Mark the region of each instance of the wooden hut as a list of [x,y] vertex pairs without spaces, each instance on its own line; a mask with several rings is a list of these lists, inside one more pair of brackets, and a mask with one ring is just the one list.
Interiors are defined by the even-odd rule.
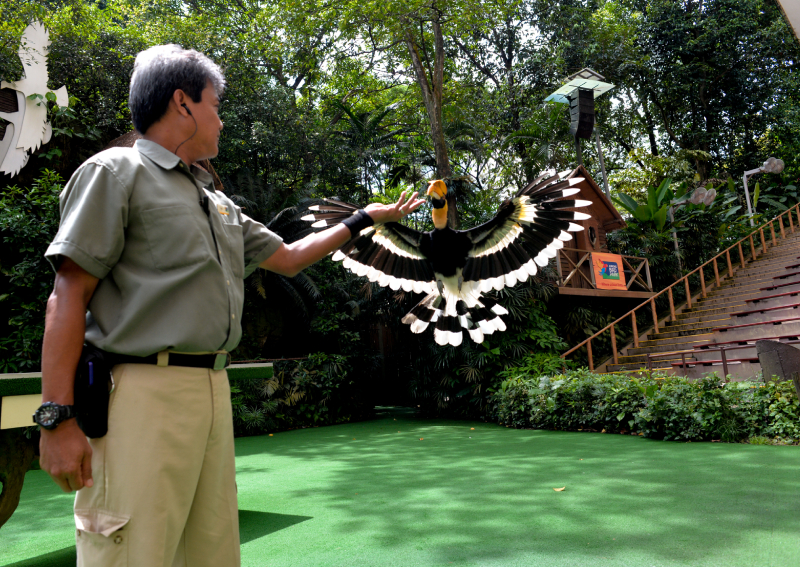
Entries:
[[598,289],[592,267],[592,253],[608,253],[607,240],[608,233],[625,227],[626,223],[609,198],[582,164],[569,174],[569,178],[582,177],[583,181],[576,186],[581,192],[573,197],[593,202],[591,207],[579,209],[589,214],[591,218],[577,223],[583,226],[585,230],[573,233],[574,240],[565,243],[566,247],[560,251],[556,259],[559,295],[571,295],[621,297],[637,298],[652,296],[652,288],[649,273],[649,266],[644,258],[622,256],[622,262],[627,286],[627,290],[616,290]]

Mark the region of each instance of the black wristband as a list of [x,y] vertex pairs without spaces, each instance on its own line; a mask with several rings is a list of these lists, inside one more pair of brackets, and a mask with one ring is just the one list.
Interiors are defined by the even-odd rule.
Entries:
[[374,221],[370,215],[363,209],[359,209],[358,211],[340,223],[344,225],[351,231],[351,239],[356,236],[364,229],[374,225]]

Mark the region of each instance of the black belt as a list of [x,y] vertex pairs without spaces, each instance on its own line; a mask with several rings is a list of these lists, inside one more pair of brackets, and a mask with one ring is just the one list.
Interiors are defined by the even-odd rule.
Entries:
[[[221,370],[229,366],[231,361],[231,357],[229,353],[206,354],[202,355],[172,353],[168,353],[168,366],[177,366]],[[125,363],[134,364],[147,364],[158,365],[158,354],[142,357],[108,353],[112,358],[113,364],[121,364]]]

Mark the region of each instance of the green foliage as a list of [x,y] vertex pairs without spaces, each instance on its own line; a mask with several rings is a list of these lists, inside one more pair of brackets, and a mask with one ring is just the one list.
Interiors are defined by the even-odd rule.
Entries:
[[262,434],[267,432],[347,422],[368,416],[374,406],[364,394],[364,384],[355,377],[352,360],[346,356],[328,354],[320,352],[312,354],[305,360],[276,362],[274,377],[264,380],[242,380],[234,382],[231,389],[235,431],[237,436]]
[[559,353],[567,348],[554,322],[545,312],[545,300],[553,290],[545,280],[530,280],[511,289],[505,289],[497,293],[499,301],[510,313],[504,317],[507,327],[506,331],[486,336],[484,343],[478,345],[466,339],[459,347],[440,347],[434,343],[430,335],[420,334],[418,344],[409,349],[413,363],[409,368],[411,393],[415,402],[424,413],[479,417],[485,412],[486,396],[494,390],[505,377],[527,372],[550,371],[564,366],[564,361],[559,358]]
[[3,244],[0,250],[0,372],[33,371],[39,369],[44,326],[44,314],[53,279],[53,270],[44,257],[45,251],[57,232],[59,219],[58,198],[63,181],[58,174],[46,169],[39,172],[39,176],[30,188],[6,187],[0,197],[0,238]]
[[637,434],[656,439],[695,441],[720,440],[734,442],[757,436],[795,440],[800,439],[800,405],[791,383],[722,382],[714,375],[695,381],[679,377],[656,376],[639,378],[616,375],[596,375],[585,369],[560,374],[520,376],[504,380],[489,399],[488,415],[502,424],[525,428],[565,430],[583,430]]

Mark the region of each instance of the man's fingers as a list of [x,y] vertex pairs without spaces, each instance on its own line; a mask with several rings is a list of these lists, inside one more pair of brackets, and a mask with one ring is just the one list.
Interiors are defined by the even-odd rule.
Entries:
[[91,461],[92,454],[91,450],[86,454],[84,455],[82,463],[81,472],[84,486],[89,487],[93,485]]

